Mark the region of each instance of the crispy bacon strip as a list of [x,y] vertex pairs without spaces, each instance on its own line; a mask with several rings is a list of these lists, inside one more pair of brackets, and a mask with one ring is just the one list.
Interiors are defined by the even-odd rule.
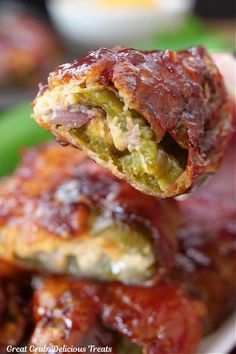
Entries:
[[[112,346],[114,354],[120,354],[119,347],[119,336],[123,335],[139,346],[133,352],[140,353],[140,351],[150,354],[178,353],[193,354],[199,341],[201,330],[201,322],[202,310],[201,305],[191,301],[179,288],[162,283],[150,288],[134,287],[116,284],[111,285],[77,281],[67,278],[60,278],[50,277],[44,279],[36,291],[34,299],[34,306],[36,326],[31,341],[36,345],[51,343],[55,345],[65,344],[79,346],[94,344],[93,338],[94,328],[96,328],[96,344],[102,346]],[[89,335],[89,340],[84,338]]]
[[113,336],[110,331],[103,328],[98,318],[98,314],[100,307],[97,294],[100,285],[90,282],[78,281],[68,278],[63,278],[49,277],[43,280],[37,279],[37,289],[34,296],[34,319],[37,324],[31,339],[30,344],[37,346],[51,345],[58,346],[79,346],[96,345],[104,346],[113,344]]
[[183,217],[183,223],[178,235],[180,250],[176,258],[176,272],[173,278],[183,283],[185,288],[195,297],[202,300],[206,303],[208,310],[208,315],[205,320],[205,332],[211,331],[221,324],[223,320],[232,310],[235,306],[236,286],[236,229],[235,225],[236,215],[235,192],[235,181],[233,176],[236,170],[235,150],[236,146],[234,136],[228,149],[222,165],[220,169],[211,181],[196,192],[192,194],[190,198],[180,202],[180,206]]
[[200,308],[195,307],[194,303],[177,288],[171,285],[158,283],[154,288],[127,287],[119,284],[108,286],[107,295],[103,311],[103,321],[109,326],[120,333],[127,336],[131,340],[142,348],[144,353],[151,354],[194,353],[199,342],[201,334],[201,323]]

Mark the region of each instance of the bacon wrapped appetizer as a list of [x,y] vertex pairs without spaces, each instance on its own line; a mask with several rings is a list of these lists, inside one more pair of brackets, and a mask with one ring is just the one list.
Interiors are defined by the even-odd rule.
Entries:
[[112,347],[112,353],[119,354],[127,353],[134,354],[195,353],[201,334],[206,334],[218,327],[235,305],[236,287],[236,265],[235,261],[236,253],[235,242],[236,238],[235,227],[236,210],[233,191],[234,186],[230,171],[235,168],[235,142],[233,141],[228,150],[221,168],[210,182],[193,194],[191,198],[179,202],[183,218],[182,224],[178,234],[179,248],[175,261],[175,266],[167,277],[168,285],[163,279],[150,287],[131,286],[114,283],[101,283],[82,281],[78,281],[68,278],[49,277],[36,282],[36,290],[34,298],[34,317],[36,325],[31,341],[36,345],[43,343],[55,345],[66,344],[88,348],[88,345],[105,346]]
[[[235,166],[235,144],[229,149],[221,169],[217,173],[209,184],[196,192],[191,198],[179,202],[183,217],[183,222],[178,234],[179,248],[175,261],[175,268],[164,278],[168,281],[161,280],[151,287],[130,286],[114,283],[77,282],[73,279],[48,277],[40,282],[35,293],[34,302],[36,327],[32,337],[32,342],[38,346],[41,342],[56,345],[63,344],[86,347],[90,344],[112,347],[112,353],[149,354],[195,353],[201,334],[207,334],[219,326],[224,319],[233,309],[235,305],[236,287],[236,252],[235,243],[236,239],[235,222],[236,214],[233,190],[233,182],[229,173]],[[82,322],[81,318],[86,319],[87,326]],[[96,341],[94,337],[94,330],[96,334]]]
[[0,353],[3,354],[6,352],[7,345],[11,345],[16,346],[22,344],[26,337],[29,327],[30,320],[29,319],[28,306],[30,295],[29,278],[23,274],[15,267],[4,262],[0,258]]
[[205,49],[201,47],[195,47],[184,51],[161,51],[143,52],[130,49],[113,50],[103,49],[91,52],[85,57],[72,63],[60,66],[48,76],[48,85],[42,86],[34,103],[34,117],[39,124],[54,134],[58,140],[82,149],[98,163],[108,168],[115,174],[146,194],[162,197],[176,196],[188,191],[208,174],[215,172],[218,167],[225,149],[231,129],[231,111],[222,76]]
[[178,238],[180,250],[176,258],[176,273],[174,273],[174,279],[181,281],[194,297],[201,299],[205,302],[208,310],[208,315],[205,320],[205,331],[210,331],[219,325],[226,316],[235,307],[236,287],[236,230],[235,225],[236,215],[235,192],[235,182],[231,172],[236,170],[236,164],[235,155],[236,143],[235,136],[229,147],[222,165],[210,182],[192,194],[190,198],[180,202],[180,206],[183,218],[183,222],[178,234]]
[[153,279],[171,267],[174,261],[176,249],[176,239],[175,234],[178,223],[178,209],[174,200],[158,200],[152,197],[144,195],[99,166],[80,152],[70,147],[63,148],[57,143],[45,145],[28,151],[24,156],[23,161],[14,175],[4,180],[0,187],[0,257],[39,269],[107,280],[118,280],[128,283],[142,283]]
[[[85,343],[98,345],[94,339],[84,340],[84,338],[93,338],[94,328],[90,321],[94,318],[98,342],[106,337],[106,342],[102,342],[104,346],[109,342],[113,349],[113,353],[146,353],[150,354],[177,353],[194,353],[200,338],[200,333],[206,334],[217,328],[234,307],[236,292],[236,266],[235,259],[236,255],[235,240],[236,235],[234,230],[235,210],[231,209],[227,203],[214,208],[215,202],[209,195],[206,199],[199,202],[200,192],[196,198],[180,202],[182,212],[185,217],[178,236],[180,246],[176,258],[174,270],[168,275],[168,286],[164,281],[160,281],[155,285],[148,288],[118,284],[78,282],[67,278],[46,278],[37,290],[35,298],[36,326],[32,339],[34,344],[40,344],[40,337],[44,342],[56,345],[61,344],[60,340],[67,344],[80,346]],[[78,327],[81,323],[80,314],[76,305],[72,306],[69,301],[80,301],[83,293],[87,298],[86,314],[86,318],[92,329],[85,327],[87,331],[78,333]],[[213,210],[209,221],[204,204]],[[91,299],[96,303],[96,312],[90,304]],[[216,181],[222,174],[222,169],[217,175]],[[93,317],[94,313],[99,317],[99,321]],[[101,330],[105,326],[107,333]],[[220,212],[222,219],[218,221]],[[62,333],[67,333],[65,338]],[[73,308],[77,310],[68,311]]]
[[75,281],[74,279],[49,277],[39,282],[34,298],[34,315],[36,326],[30,342],[36,346],[51,345],[79,346],[86,349],[88,354],[92,345],[112,348],[112,354],[139,354],[143,353],[152,354],[194,353],[200,339],[201,331],[202,305],[192,300],[177,287],[161,282],[151,288],[137,287],[110,283],[103,284],[80,281]]

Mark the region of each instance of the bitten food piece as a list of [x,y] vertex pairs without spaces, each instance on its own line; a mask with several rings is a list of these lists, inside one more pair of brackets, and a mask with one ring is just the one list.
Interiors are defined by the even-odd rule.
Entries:
[[98,163],[108,168],[117,176],[127,181],[136,188],[147,194],[163,197],[175,196],[187,192],[205,175],[215,172],[220,162],[231,131],[231,111],[222,77],[220,73],[205,49],[201,47],[196,47],[178,52],[164,51],[143,52],[130,49],[114,50],[102,49],[90,52],[87,56],[70,64],[60,66],[48,76],[48,85],[42,87],[34,103],[34,117],[40,125],[50,131],[61,141],[82,149]]
[[152,197],[144,195],[99,166],[82,153],[70,147],[63,148],[59,144],[53,143],[32,149],[25,153],[23,161],[14,175],[2,181],[0,188],[0,257],[37,269],[41,268],[50,271],[107,280],[120,280],[126,283],[141,283],[152,280],[169,268],[173,264],[176,250],[176,242],[175,233],[178,223],[178,211],[175,200],[158,200]]
[[194,353],[200,339],[201,329],[202,308],[197,302],[193,301],[177,287],[161,282],[150,288],[127,286],[119,284],[106,283],[102,284],[65,278],[49,277],[38,282],[34,298],[34,309],[36,326],[30,342],[36,346],[44,344],[86,347],[89,354],[89,345],[95,345],[101,347],[111,347],[113,354],[164,354],[183,353],[187,354]]
[[27,339],[26,336],[29,329],[29,322],[30,324],[28,309],[30,294],[29,277],[24,274],[24,275],[16,268],[0,260],[0,353],[2,354],[7,353],[7,346],[10,345],[15,346],[23,344],[23,340]]

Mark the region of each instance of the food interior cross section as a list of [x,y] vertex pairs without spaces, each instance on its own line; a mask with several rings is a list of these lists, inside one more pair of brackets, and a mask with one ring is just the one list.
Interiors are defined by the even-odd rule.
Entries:
[[34,112],[33,116],[40,125],[54,134],[57,139],[64,143],[68,143],[83,150],[98,163],[109,169],[115,174],[146,194],[162,197],[171,197],[187,192],[216,170],[220,163],[231,132],[231,109],[222,76],[204,47],[196,47],[181,51],[156,51],[146,52],[129,49],[114,50],[102,49],[90,52],[86,57],[60,66],[48,76],[48,84],[42,87],[33,104]]

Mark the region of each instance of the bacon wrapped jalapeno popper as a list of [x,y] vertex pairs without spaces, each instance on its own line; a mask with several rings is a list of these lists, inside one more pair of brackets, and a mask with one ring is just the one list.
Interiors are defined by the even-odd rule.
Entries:
[[[194,353],[198,345],[202,334],[206,334],[218,327],[227,315],[233,310],[236,291],[235,264],[236,251],[235,246],[235,233],[222,227],[217,233],[206,234],[204,227],[199,226],[199,222],[204,223],[205,218],[199,218],[200,212],[199,206],[192,201],[191,208],[194,212],[189,221],[185,221],[179,234],[180,248],[176,258],[175,268],[168,277],[168,282],[160,281],[150,287],[141,287],[111,283],[100,283],[84,281],[78,281],[68,278],[49,277],[35,283],[37,288],[34,298],[34,305],[36,326],[31,341],[34,345],[50,344],[86,347],[90,345],[111,346],[114,354],[137,354],[146,353],[151,354]],[[184,214],[190,207],[190,203],[183,202],[182,209]]]
[[205,49],[201,47],[196,47],[183,51],[161,51],[143,52],[130,49],[114,50],[102,49],[90,52],[87,56],[70,64],[60,66],[48,76],[48,86],[43,86],[33,104],[34,110],[34,117],[40,125],[50,131],[61,141],[82,149],[97,162],[111,170],[114,174],[127,181],[136,188],[147,194],[163,197],[175,196],[189,191],[203,176],[216,170],[222,158],[231,128],[231,117],[230,108],[222,76]]
[[67,345],[82,346],[90,345],[111,346],[114,354],[140,354],[144,352],[150,354],[195,353],[200,340],[201,334],[207,334],[219,326],[224,318],[233,310],[236,291],[235,264],[236,251],[235,246],[235,231],[230,229],[230,222],[215,228],[209,235],[204,224],[207,220],[201,213],[202,207],[194,200],[181,202],[182,213],[190,212],[190,218],[186,218],[179,233],[180,248],[176,256],[175,267],[168,277],[167,283],[163,280],[150,287],[131,286],[114,283],[77,282],[73,279],[49,277],[38,282],[34,300],[35,318],[36,326],[31,340],[34,345],[47,344],[58,345],[62,343]]
[[29,150],[24,156],[23,161],[14,175],[4,180],[0,188],[0,257],[13,261],[17,261],[35,268],[41,268],[56,272],[107,280],[118,280],[128,283],[142,283],[150,280],[158,275],[158,271],[162,272],[173,264],[176,248],[175,232],[178,224],[178,209],[174,200],[158,200],[152,197],[144,195],[102,168],[82,153],[70,147],[63,148],[59,144],[53,143]]
[[143,353],[152,354],[195,353],[200,339],[201,329],[204,335],[217,328],[235,306],[236,286],[236,250],[235,243],[236,239],[235,224],[236,212],[234,196],[232,192],[234,187],[230,172],[235,168],[234,143],[229,149],[222,166],[209,184],[196,192],[186,200],[179,202],[183,218],[183,223],[178,233],[179,249],[176,255],[174,268],[165,278],[168,282],[161,280],[151,287],[129,286],[115,283],[77,282],[73,279],[49,277],[38,282],[34,299],[35,319],[36,325],[32,338],[32,343],[39,346],[41,342],[59,346],[62,342],[67,345],[81,346],[92,345],[111,346],[114,354],[139,354]]
[[215,329],[232,310],[235,306],[236,288],[236,229],[235,225],[236,215],[235,192],[235,181],[232,175],[236,169],[235,151],[236,147],[236,140],[234,135],[232,142],[228,148],[221,167],[214,176],[211,181],[201,188],[193,193],[189,198],[180,202],[179,204],[182,216],[182,225],[178,233],[179,250],[176,259],[176,272],[174,272],[173,279],[179,280],[190,292],[195,297],[202,300],[206,303],[208,311],[208,315],[205,320],[205,330],[208,331]]
[[45,345],[52,345],[79,346],[87,349],[87,353],[91,352],[88,346],[111,347],[113,354],[153,354],[194,353],[200,339],[201,331],[202,305],[197,302],[193,301],[177,287],[161,282],[151,288],[139,287],[108,283],[102,284],[65,278],[48,277],[39,281],[34,298],[34,309],[36,326],[30,342],[36,346]]

